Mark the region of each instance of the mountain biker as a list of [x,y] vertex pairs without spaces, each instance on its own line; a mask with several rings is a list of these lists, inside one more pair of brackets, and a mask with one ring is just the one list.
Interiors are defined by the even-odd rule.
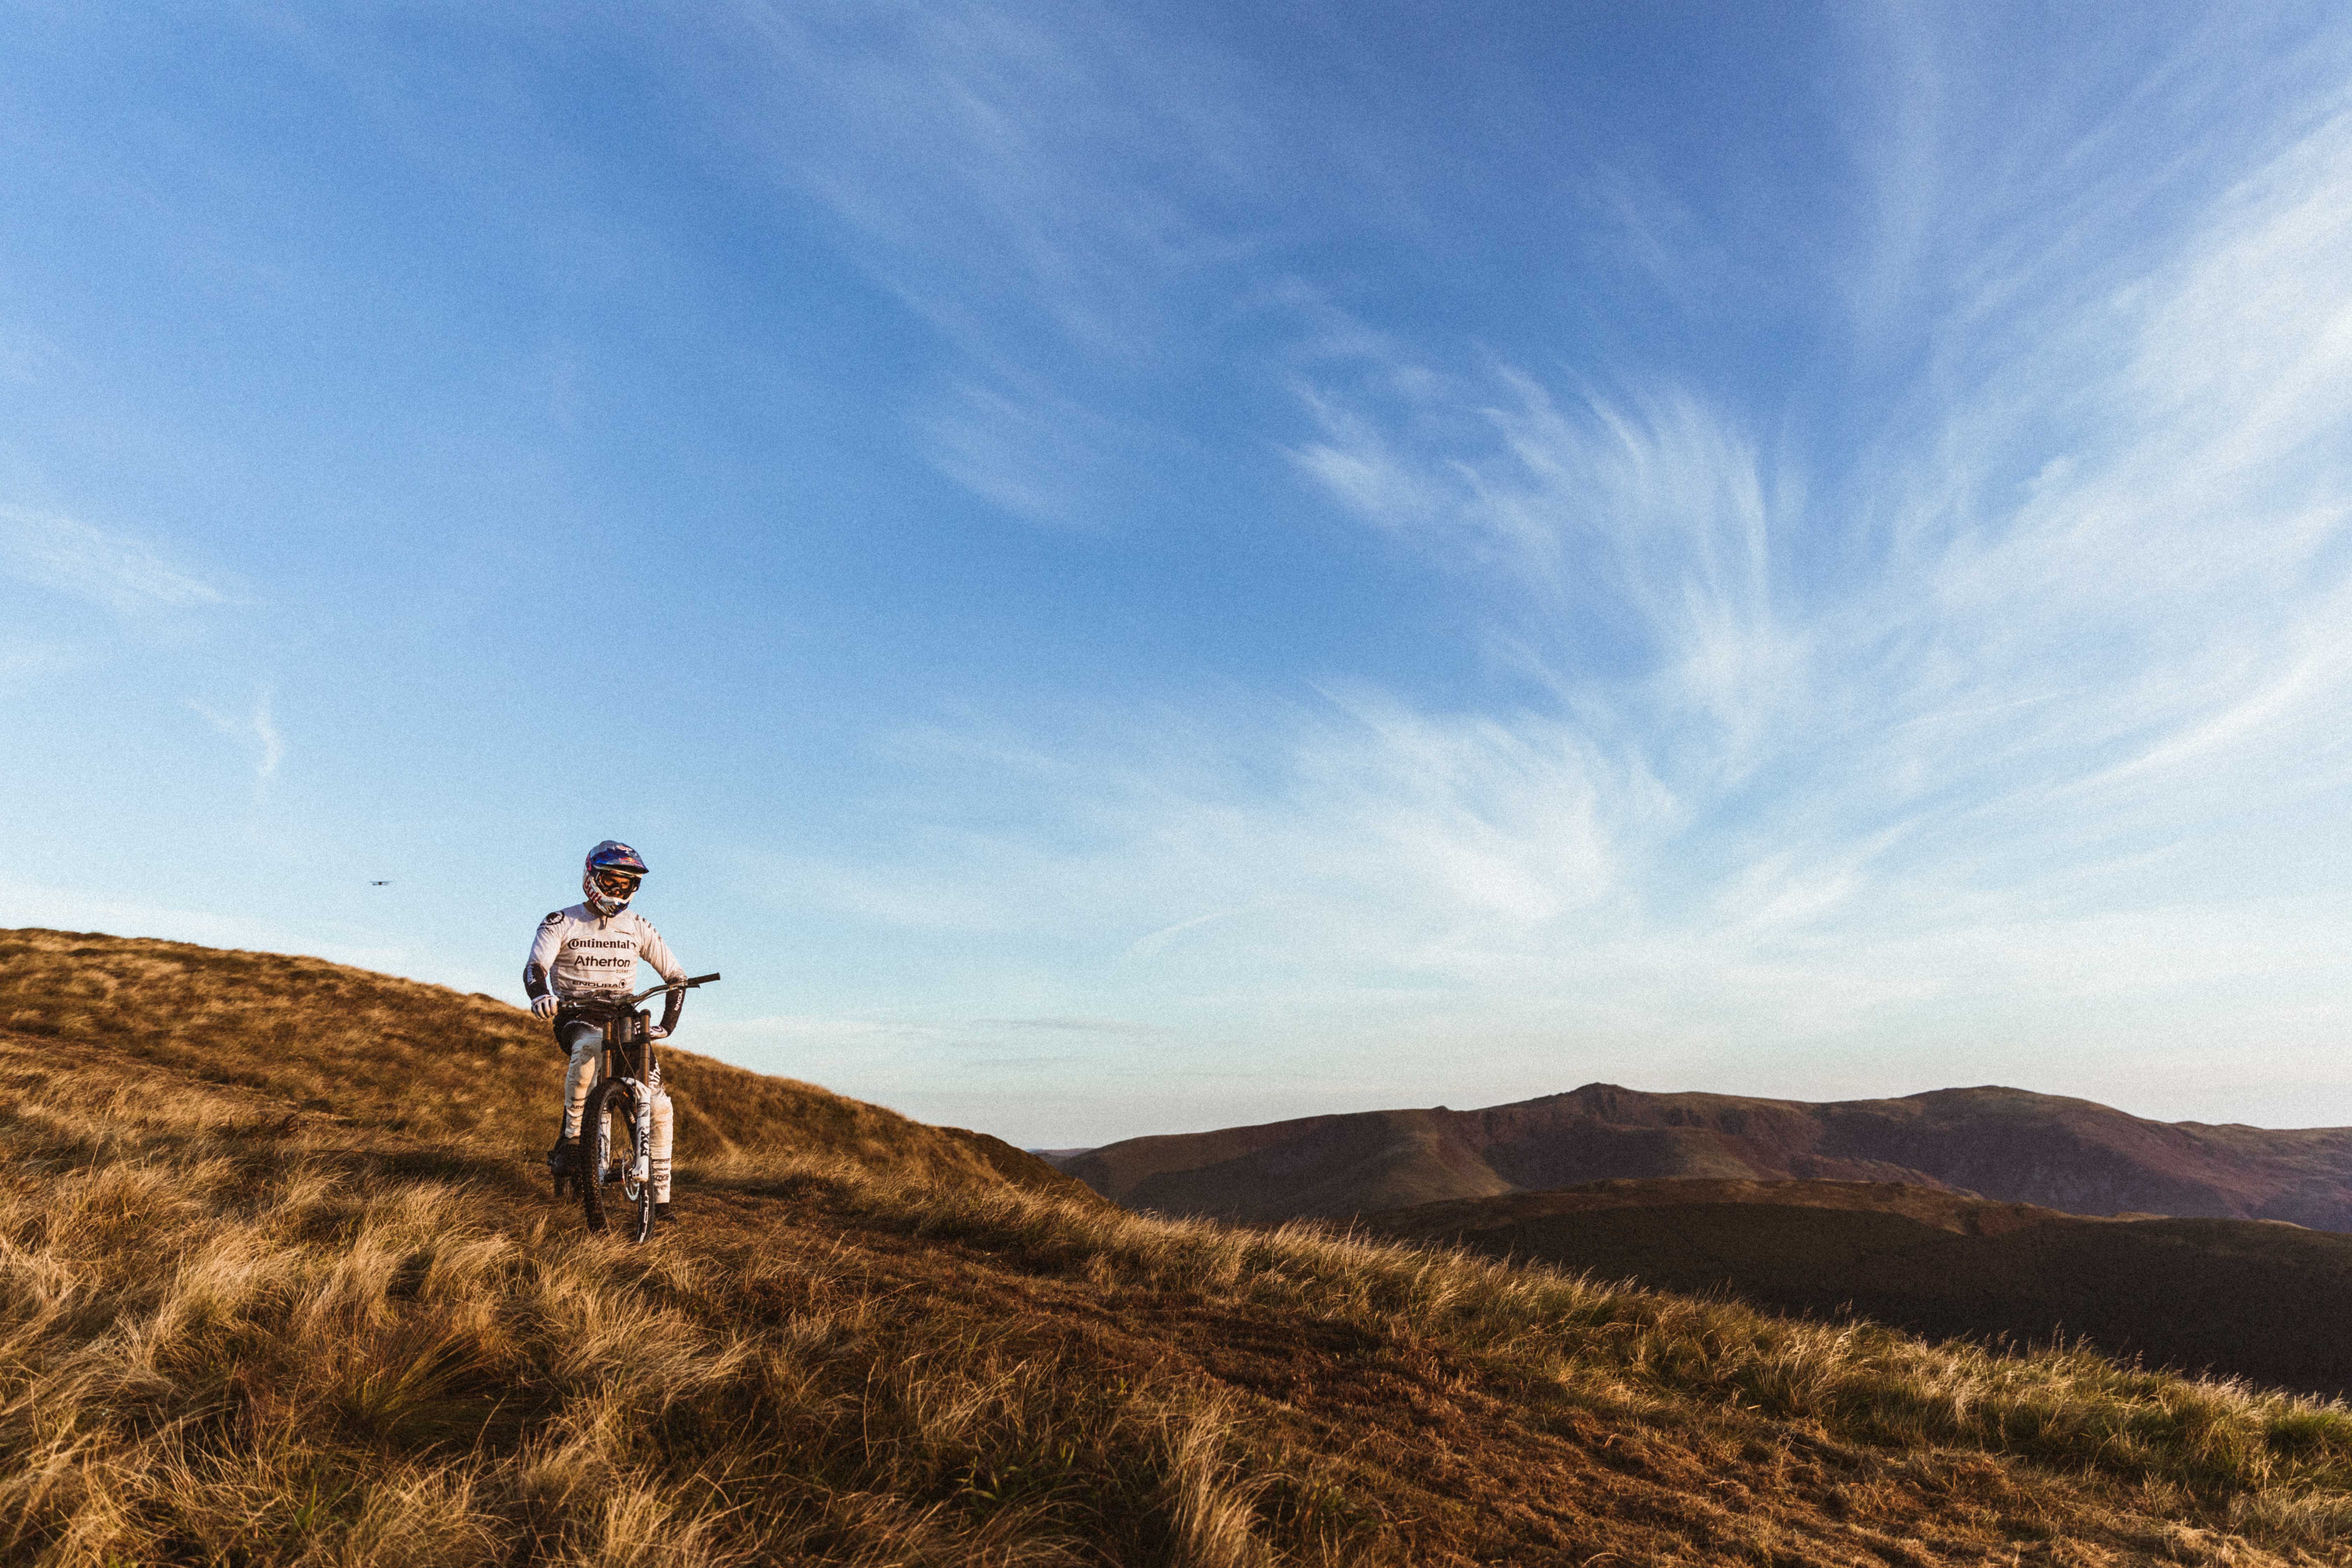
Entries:
[[[574,1009],[578,1001],[628,995],[641,958],[668,981],[683,981],[688,975],[649,921],[626,909],[648,868],[634,848],[608,838],[588,852],[583,867],[583,902],[547,914],[536,931],[524,973],[524,986],[535,1016],[551,1022],[558,1044],[569,1053],[559,1135],[548,1156],[551,1171],[560,1177],[577,1167],[582,1117],[598,1069],[604,1041],[602,1025]],[[649,1087],[653,1089],[650,1164],[657,1219],[669,1219],[674,1106],[656,1068]],[[667,993],[662,1020],[648,1028],[654,1039],[667,1038],[683,1008],[684,992]]]

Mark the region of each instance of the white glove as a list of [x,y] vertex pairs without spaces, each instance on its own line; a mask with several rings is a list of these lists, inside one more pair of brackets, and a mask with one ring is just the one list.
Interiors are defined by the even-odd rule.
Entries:
[[647,1027],[647,1033],[650,1038],[656,1040],[661,1040],[668,1037],[668,1030],[657,1023],[648,1023]]
[[558,1009],[558,999],[551,993],[532,999],[530,1005],[533,1015],[543,1020],[552,1019]]

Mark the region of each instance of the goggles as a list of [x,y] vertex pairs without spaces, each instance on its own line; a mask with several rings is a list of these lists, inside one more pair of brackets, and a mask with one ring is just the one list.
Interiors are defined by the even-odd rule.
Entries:
[[637,874],[615,868],[603,868],[593,873],[593,884],[597,890],[610,896],[625,898],[633,895],[643,879]]

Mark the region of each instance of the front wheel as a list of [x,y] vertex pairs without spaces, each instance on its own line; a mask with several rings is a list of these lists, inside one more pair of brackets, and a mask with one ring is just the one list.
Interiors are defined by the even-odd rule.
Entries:
[[[604,1079],[592,1089],[583,1112],[575,1175],[580,1186],[587,1225],[592,1231],[606,1230],[609,1218],[618,1218],[634,1242],[649,1240],[655,1223],[655,1200],[648,1149],[641,1140],[634,1085],[627,1079]],[[608,1203],[608,1188],[615,1187],[620,1203]]]

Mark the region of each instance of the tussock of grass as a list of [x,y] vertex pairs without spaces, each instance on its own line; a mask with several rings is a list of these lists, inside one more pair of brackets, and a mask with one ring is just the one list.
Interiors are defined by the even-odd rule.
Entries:
[[2250,1564],[2343,1561],[2352,1531],[2352,1415],[2337,1405],[2126,1370],[2079,1351],[2008,1356],[1861,1326],[1830,1327],[1301,1226],[1268,1233],[1134,1216],[1096,1202],[914,1162],[879,1173],[840,1153],[737,1166],[682,1194],[693,1226],[646,1249],[585,1236],[510,1157],[452,1133],[393,1132],[329,1107],[295,1118],[283,1093],[192,1079],[146,1048],[0,1035],[0,1561],[58,1563],[1042,1564],[2164,1563]]

